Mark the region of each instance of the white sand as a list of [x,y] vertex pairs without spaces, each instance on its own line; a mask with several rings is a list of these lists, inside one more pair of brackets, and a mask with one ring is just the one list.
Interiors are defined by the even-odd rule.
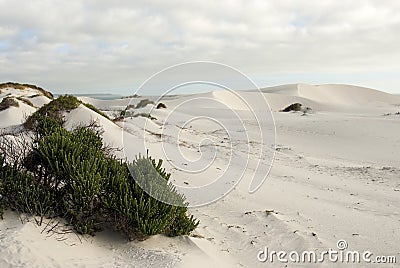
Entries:
[[[94,237],[77,238],[74,234],[49,236],[31,222],[22,224],[14,212],[6,212],[4,221],[0,221],[0,267],[254,267],[283,267],[284,265],[257,262],[257,252],[267,246],[271,250],[283,250],[292,251],[336,249],[336,242],[340,239],[346,239],[350,250],[370,251],[377,255],[396,255],[400,263],[400,144],[400,115],[395,115],[400,109],[400,97],[369,89],[343,85],[312,86],[300,84],[263,89],[263,93],[273,110],[276,124],[276,155],[271,174],[261,188],[254,194],[248,194],[249,178],[258,159],[257,129],[240,97],[224,91],[193,95],[200,99],[188,108],[179,109],[167,120],[168,114],[183,101],[194,97],[183,96],[164,101],[168,108],[150,111],[157,120],[152,121],[141,117],[129,118],[117,125],[82,106],[66,115],[68,128],[92,120],[97,120],[105,129],[104,138],[106,143],[116,147],[128,146],[127,157],[132,160],[138,152],[145,153],[145,149],[149,147],[151,155],[165,159],[165,165],[177,185],[201,186],[211,182],[228,169],[240,172],[242,163],[249,157],[249,166],[241,183],[226,198],[207,206],[190,209],[201,222],[193,237],[169,238],[160,235],[143,242],[127,242],[118,234],[106,231]],[[225,146],[227,135],[213,122],[205,120],[192,121],[182,129],[182,123],[203,109],[215,119],[225,120],[230,119],[230,111],[210,102],[207,98],[224,103],[244,118],[251,143],[250,154],[240,153],[239,158],[229,164],[229,146]],[[27,107],[20,104],[19,112],[6,110],[0,113],[2,127],[18,124],[22,114],[33,112]],[[192,168],[205,164],[212,156],[214,147],[201,143],[206,138],[212,139],[218,144],[216,160],[201,173],[189,174],[180,170],[188,165]],[[297,101],[313,109],[311,114],[276,112]],[[130,101],[99,101],[91,99],[90,102],[104,109],[120,109]],[[244,99],[260,98],[256,92],[249,91],[238,93]],[[160,137],[156,134],[163,134],[164,150],[160,145]],[[241,126],[230,126],[239,131]],[[150,106],[141,110],[149,112]],[[315,266],[331,266],[327,263]],[[267,216],[266,210],[274,211]]]

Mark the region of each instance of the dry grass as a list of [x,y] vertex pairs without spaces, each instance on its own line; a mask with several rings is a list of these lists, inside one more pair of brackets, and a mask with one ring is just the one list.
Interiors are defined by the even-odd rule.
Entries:
[[17,99],[30,106],[36,108],[31,101],[25,98],[21,97],[17,97]]
[[154,102],[148,99],[144,99],[142,100],[136,105],[135,109],[136,109],[142,108],[148,105],[149,104],[154,104]]
[[2,102],[0,104],[0,111],[2,111],[8,109],[10,107],[19,107],[19,105],[18,101],[13,98],[9,97],[5,97],[7,98],[3,98]]
[[0,84],[0,89],[9,88],[13,88],[21,90],[23,90],[27,88],[29,88],[37,90],[43,94],[45,96],[50,99],[54,99],[54,97],[51,93],[47,91],[42,88],[35,85],[27,84],[23,84],[12,82],[6,82],[8,83],[4,83]]

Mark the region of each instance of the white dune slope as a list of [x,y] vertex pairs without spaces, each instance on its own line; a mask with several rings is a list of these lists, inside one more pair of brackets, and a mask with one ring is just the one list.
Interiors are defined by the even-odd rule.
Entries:
[[[211,183],[227,172],[241,174],[244,163],[248,163],[242,180],[233,191],[217,202],[190,210],[201,222],[193,237],[171,238],[156,236],[145,242],[128,242],[118,235],[107,231],[92,237],[79,238],[74,234],[50,235],[30,222],[22,224],[14,213],[8,211],[0,225],[0,267],[258,267],[292,267],[301,264],[261,262],[257,259],[258,252],[266,247],[271,251],[299,251],[312,250],[318,253],[330,249],[337,249],[337,240],[346,240],[349,250],[370,251],[374,255],[395,255],[400,263],[400,212],[400,114],[400,97],[369,89],[343,85],[327,85],[315,86],[299,84],[262,89],[261,94],[251,91],[233,93],[225,91],[171,98],[162,101],[168,108],[155,110],[151,104],[140,112],[150,112],[157,120],[140,117],[127,118],[116,125],[83,106],[66,114],[68,128],[96,119],[103,126],[105,143],[124,149],[119,155],[131,159],[149,149],[151,155],[165,160],[165,166],[172,175],[173,182],[178,186],[197,187]],[[268,124],[268,120],[253,121],[251,114],[253,110],[265,111],[266,107],[249,107],[243,100],[258,104],[262,95],[270,104],[276,122],[276,140],[275,159],[269,176],[263,185],[253,195],[248,192],[250,180],[259,159],[260,138],[258,124]],[[278,111],[295,102],[311,108],[313,113],[294,112],[284,113]],[[240,133],[246,125],[246,136],[236,136],[233,144],[224,128]],[[323,263],[305,264],[301,267],[329,267],[335,264],[327,260]],[[115,101],[100,101],[102,108],[121,106]],[[1,121],[13,125],[16,120],[5,119],[7,110],[0,113]],[[199,114],[208,116],[190,122],[190,118]],[[206,165],[207,168],[198,172],[187,172]],[[186,108],[182,102],[197,99]],[[232,120],[232,114],[238,115],[243,121]],[[21,105],[18,109],[28,112],[28,108]],[[233,149],[237,151],[235,158],[230,158]],[[361,262],[358,267],[367,266]],[[271,126],[264,126],[272,131]],[[217,122],[229,124],[224,126]]]

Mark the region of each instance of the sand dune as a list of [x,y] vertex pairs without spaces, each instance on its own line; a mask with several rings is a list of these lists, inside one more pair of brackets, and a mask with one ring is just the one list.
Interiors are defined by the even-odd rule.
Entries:
[[[163,159],[175,185],[201,186],[212,182],[224,173],[239,174],[244,170],[242,181],[224,198],[207,206],[192,208],[191,212],[202,221],[193,236],[174,239],[158,236],[144,242],[128,242],[112,233],[104,232],[95,237],[86,237],[81,241],[73,234],[66,234],[61,242],[58,236],[49,237],[31,222],[22,224],[13,212],[7,212],[4,220],[0,222],[0,267],[114,267],[286,267],[297,265],[278,263],[259,263],[256,254],[266,246],[271,250],[301,251],[308,250],[321,251],[336,247],[338,239],[347,240],[350,250],[371,251],[375,255],[399,255],[400,189],[400,114],[400,97],[371,89],[345,85],[325,85],[317,86],[296,84],[262,89],[260,93],[252,91],[231,92],[227,91],[214,91],[209,93],[179,96],[163,99],[168,109],[157,110],[151,105],[139,110],[153,115],[156,120],[139,117],[128,117],[122,122],[114,123],[82,105],[65,115],[67,128],[97,120],[104,129],[104,142],[115,147],[129,147],[119,155],[131,159],[148,148],[153,156]],[[260,127],[273,131],[267,112],[272,109],[276,126],[276,139],[275,158],[270,175],[260,189],[252,195],[248,192],[250,180],[260,159],[266,166],[268,161],[261,154]],[[21,114],[31,112],[33,108],[22,105],[0,112],[2,128],[19,123]],[[81,97],[81,99],[106,110],[119,110],[129,104],[129,100],[103,101]],[[303,112],[277,112],[296,101],[314,110],[303,116]],[[331,267],[333,263],[318,263],[311,267]],[[253,118],[254,109],[260,115],[259,122]],[[200,172],[187,172],[204,166],[208,167]],[[204,116],[197,120],[189,121],[198,114]],[[237,154],[231,160],[232,150]],[[264,96],[271,107],[263,101]]]
[[[0,90],[0,103],[5,97],[12,98],[18,102],[18,107],[11,107],[8,109],[0,111],[0,128],[5,128],[22,124],[26,119],[29,116],[36,111],[36,107],[40,107],[46,103],[47,103],[51,100],[43,95],[40,91],[27,87],[22,90],[11,87],[7,87]],[[23,99],[29,101],[33,106],[33,108],[30,104],[24,103]]]
[[372,89],[355,86],[334,84],[320,85],[294,84],[290,85],[286,85],[261,89],[262,92],[267,93],[267,97],[274,108],[278,103],[280,104],[297,101],[311,107],[316,107],[316,109],[341,111],[362,110],[364,111],[391,108],[395,108],[391,106],[400,105],[400,99],[395,95]]

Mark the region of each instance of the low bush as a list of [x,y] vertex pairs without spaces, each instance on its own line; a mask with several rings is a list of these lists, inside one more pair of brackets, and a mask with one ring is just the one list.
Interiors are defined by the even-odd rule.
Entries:
[[44,105],[38,110],[29,117],[24,124],[27,129],[34,130],[37,126],[40,118],[47,117],[53,119],[53,120],[62,121],[62,117],[61,112],[66,111],[70,111],[78,107],[81,103],[76,97],[69,95],[64,95],[66,96],[61,96],[48,103]]
[[301,111],[302,107],[302,104],[298,103],[296,103],[289,105],[289,106],[282,110],[282,112],[298,111]]
[[[175,235],[187,235],[197,227],[198,221],[192,217],[187,217],[187,208],[184,202],[184,197],[178,193],[172,185],[168,184],[169,175],[161,167],[161,162],[156,166],[154,160],[150,158],[139,157],[134,162],[127,165],[114,159],[108,164],[110,177],[107,181],[107,196],[104,200],[104,204],[108,211],[110,220],[113,224],[114,228],[122,232],[130,239],[144,239],[149,236],[161,233],[172,235],[176,234],[169,230],[180,229],[181,233]],[[169,200],[173,205],[159,200]],[[189,228],[180,228],[176,223],[186,227]],[[143,187],[148,190],[151,189],[150,192],[143,191]]]
[[167,108],[165,104],[163,103],[158,103],[157,107],[155,108],[157,109],[161,109],[162,108],[166,109]]
[[[43,218],[59,216],[66,219],[78,233],[93,235],[107,225],[122,232],[130,239],[144,239],[152,235],[163,233],[171,236],[188,234],[197,227],[198,221],[192,216],[187,216],[187,205],[183,196],[177,192],[174,186],[168,183],[170,176],[162,167],[162,161],[157,162],[149,157],[139,157],[130,164],[114,157],[108,148],[103,145],[102,131],[97,125],[81,126],[69,132],[63,126],[63,118],[57,112],[67,108],[71,109],[77,105],[73,98],[60,99],[61,103],[52,104],[41,110],[35,115],[35,125],[32,143],[27,153],[20,157],[22,163],[6,163],[5,157],[0,157],[0,201],[8,208]],[[163,202],[159,200],[168,200],[172,202]],[[149,193],[142,189],[150,189]],[[5,149],[0,147],[0,153]]]
[[50,188],[45,187],[44,185],[36,182],[33,176],[25,172],[22,172],[12,167],[5,167],[2,171],[3,183],[3,196],[5,205],[11,209],[26,213],[40,217],[40,225],[44,217],[49,218],[58,215],[60,207],[59,207],[56,193]]
[[104,117],[110,120],[108,116],[92,105],[90,104],[84,103],[79,100],[74,96],[69,95],[65,95],[59,97],[44,105],[38,110],[29,117],[24,124],[26,128],[31,130],[36,128],[39,118],[47,117],[61,122],[63,121],[61,112],[68,112],[77,108],[81,104],[85,105],[88,108],[94,111]]
[[97,229],[98,222],[97,220],[98,207],[96,202],[100,191],[102,187],[102,178],[101,173],[104,168],[104,155],[102,151],[102,142],[97,133],[87,128],[82,127],[70,132],[63,129],[59,129],[39,140],[37,147],[32,152],[30,164],[31,171],[45,170],[45,180],[41,183],[47,185],[52,185],[57,191],[69,221],[75,228],[80,233],[94,234]]

